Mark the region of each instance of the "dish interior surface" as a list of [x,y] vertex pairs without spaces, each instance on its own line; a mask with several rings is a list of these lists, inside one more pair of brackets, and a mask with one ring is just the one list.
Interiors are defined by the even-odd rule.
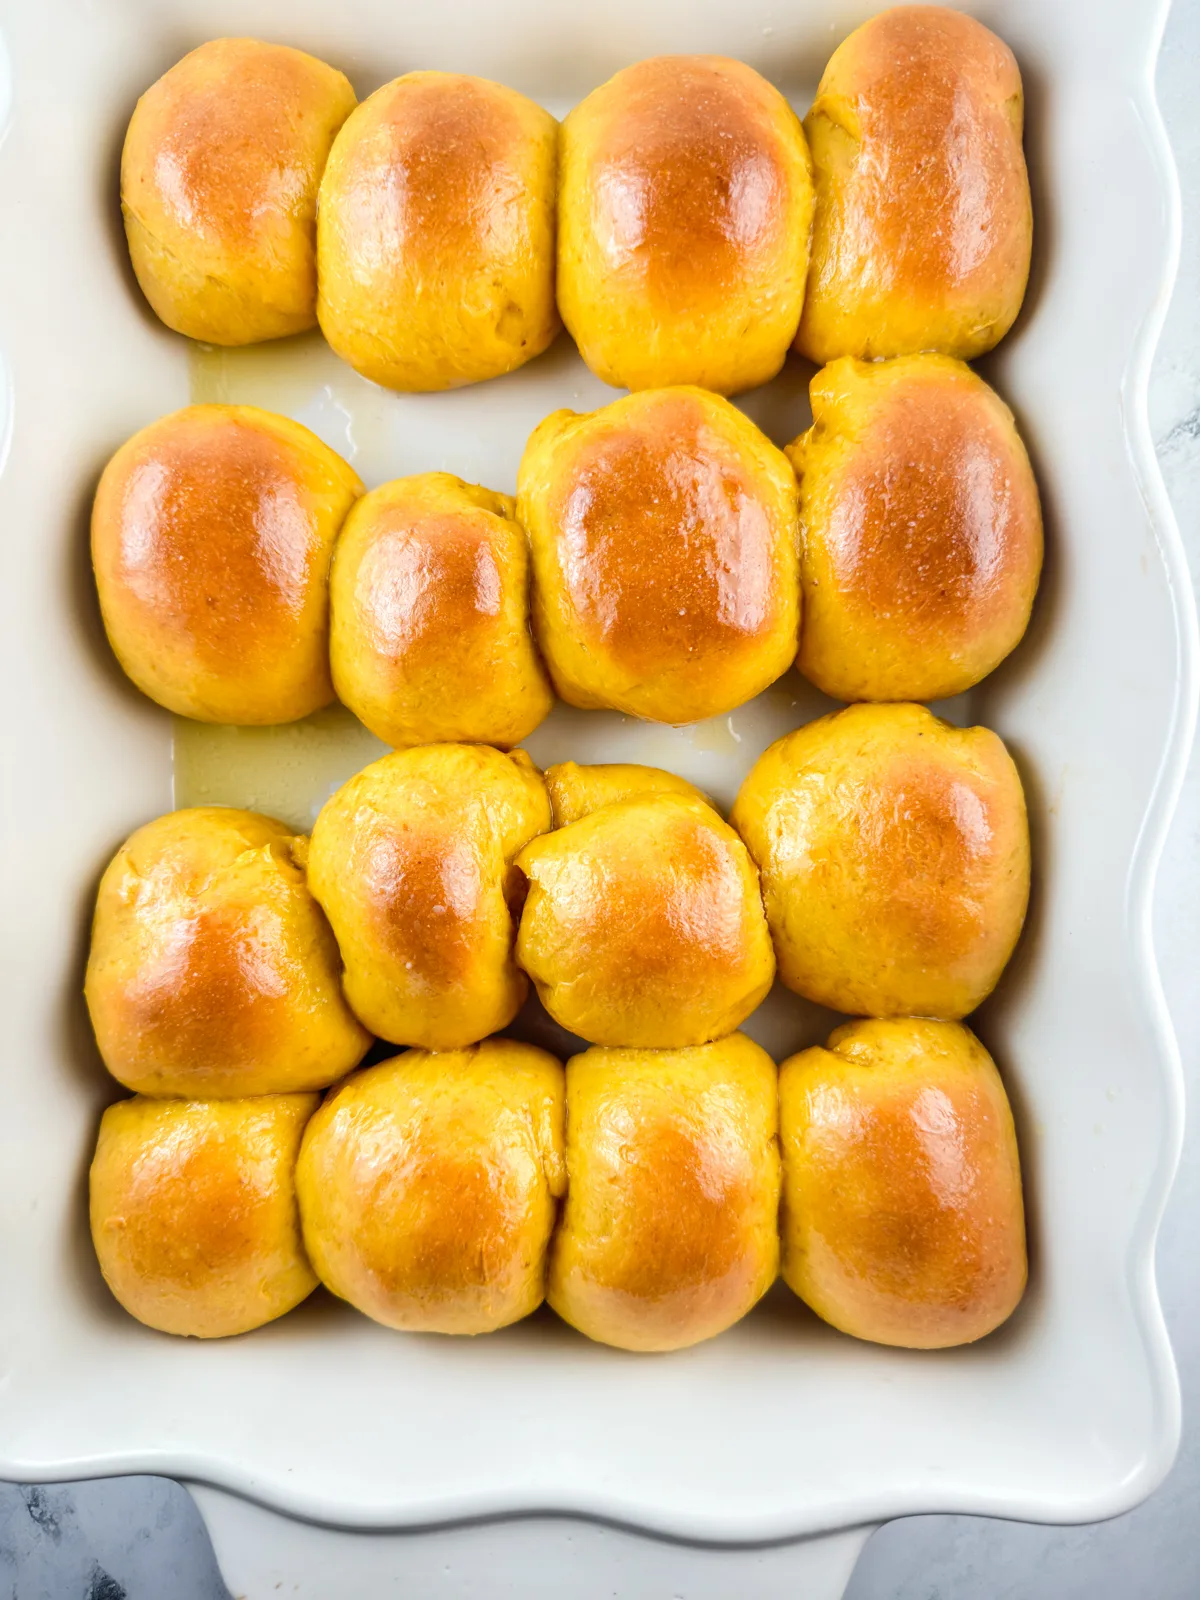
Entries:
[[[581,364],[568,339],[512,377],[444,395],[390,395],[355,376],[314,335],[238,352],[192,347],[156,323],[132,284],[116,204],[116,155],[135,96],[188,48],[220,33],[253,33],[304,47],[348,71],[360,95],[417,65],[483,73],[531,94],[559,114],[624,63],[667,50],[730,53],[763,70],[804,111],[831,48],[875,7],[825,0],[800,7],[763,0],[613,0],[601,13],[534,0],[448,0],[424,11],[361,0],[119,0],[98,9],[49,0],[7,10],[3,24],[15,96],[0,172],[9,226],[0,253],[0,349],[10,377],[12,446],[0,487],[10,566],[2,601],[10,684],[3,980],[9,1044],[0,1180],[9,1291],[0,1301],[0,1473],[25,1480],[149,1470],[221,1484],[303,1515],[346,1525],[399,1526],[499,1511],[570,1509],[700,1539],[766,1539],[910,1511],[950,1509],[1065,1520],[1110,1514],[1143,1497],[1170,1465],[1178,1426],[1175,1380],[1153,1286],[1152,1241],[1177,1152],[1181,1111],[1177,1066],[1147,944],[1149,886],[1186,740],[1194,692],[1190,618],[1180,555],[1144,426],[1145,369],[1171,280],[1175,236],[1172,181],[1149,89],[1162,9],[1125,0],[966,4],[1013,46],[1025,74],[1037,228],[1033,282],[1017,329],[981,369],[1015,410],[1038,470],[1047,518],[1048,564],[1029,636],[1007,664],[947,715],[988,724],[1009,742],[1026,782],[1034,834],[1036,898],[1018,955],[976,1024],[1004,1073],[1018,1118],[1031,1221],[1033,1284],[1014,1321],[978,1346],[933,1355],[883,1349],[836,1336],[781,1289],[720,1340],[669,1357],[641,1358],[589,1344],[547,1314],[483,1340],[394,1335],[321,1295],[270,1329],[209,1344],[160,1337],[125,1317],[101,1283],[84,1227],[84,1181],[99,1108],[114,1095],[91,1044],[80,993],[88,915],[98,873],[124,835],[173,804],[247,804],[307,827],[325,795],[384,748],[339,709],[291,729],[237,731],[174,722],[125,683],[104,642],[86,569],[87,512],[99,467],[134,429],[191,399],[251,402],[296,416],[348,457],[367,483],[438,468],[511,493],[525,436],[553,408],[588,409],[613,397]],[[559,706],[526,744],[535,760],[632,760],[667,766],[728,802],[758,752],[829,705],[793,673],[734,715],[677,731]],[[806,427],[808,366],[793,359],[778,380],[738,402],[780,444]],[[825,1036],[832,1016],[777,990],[746,1029],[777,1056]],[[565,1038],[529,1009],[518,1028],[551,1045]]]

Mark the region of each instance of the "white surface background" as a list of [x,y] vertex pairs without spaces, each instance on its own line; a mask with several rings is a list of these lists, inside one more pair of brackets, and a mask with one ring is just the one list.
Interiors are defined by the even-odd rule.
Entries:
[[[1193,1522],[1200,1497],[1200,1427],[1187,1426],[1181,1460],[1168,1484],[1141,1510],[1100,1528],[1042,1529],[963,1518],[925,1517],[889,1525],[867,1547],[847,1595],[853,1600],[1144,1600],[1193,1600],[1200,1591],[1200,1547]],[[0,1488],[0,1596],[14,1600],[217,1600],[225,1595],[194,1512],[183,1491],[156,1480],[138,1479],[97,1485],[29,1490]],[[1200,122],[1195,86],[1200,54],[1200,0],[1176,0],[1160,68],[1159,91],[1181,175],[1184,198],[1184,260],[1151,391],[1152,418],[1165,476],[1195,571],[1200,573]],[[1200,988],[1196,981],[1196,908],[1200,903],[1200,765],[1195,760],[1161,871],[1156,908],[1156,931],[1164,982],[1193,1086],[1200,1053]],[[1158,1271],[1179,1363],[1187,1415],[1200,1388],[1200,1277],[1195,1217],[1200,1209],[1200,1136],[1192,1132],[1161,1238]],[[511,1593],[536,1594],[529,1574],[512,1574]],[[493,1595],[507,1594],[511,1587],[498,1570]],[[1119,619],[1114,619],[1114,647],[1120,649]]]

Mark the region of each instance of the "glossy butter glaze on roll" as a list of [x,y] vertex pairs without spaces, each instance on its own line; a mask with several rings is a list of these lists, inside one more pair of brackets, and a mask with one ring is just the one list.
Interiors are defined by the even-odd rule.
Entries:
[[700,1044],[733,1032],[766,996],[776,965],[761,902],[757,871],[740,839],[703,797],[662,791],[623,799],[628,781],[616,778],[616,799],[606,803],[600,784],[591,784],[596,808],[526,846],[515,863],[529,882],[518,933],[517,958],[551,1016],[568,1030],[594,1043],[615,1046],[668,1047]]
[[870,363],[840,358],[816,374],[810,386],[814,425],[787,449],[799,478],[805,623],[797,665],[814,684],[834,700],[937,700],[964,692],[993,670],[1019,642],[1027,625],[1041,569],[1043,540],[1039,496],[1030,463],[1008,407],[969,367],[951,357],[923,355]]
[[510,748],[531,733],[552,708],[553,695],[530,634],[528,545],[510,499],[441,472],[392,481],[364,496],[352,510],[338,539],[331,576],[331,665],[338,697],[377,736],[395,747],[438,741],[482,742]]
[[797,487],[785,458],[748,419],[722,398],[691,387],[633,394],[591,414],[557,411],[533,431],[518,476],[518,517],[529,533],[533,558],[535,634],[560,698],[583,708],[608,707],[653,721],[682,724],[728,712],[766,688],[793,663],[799,632]]
[[306,886],[303,868],[306,840],[267,816],[231,808],[205,807],[173,812],[139,829],[122,846],[100,880],[84,991],[100,1052],[108,1071],[123,1085],[145,1095],[211,1099],[324,1088],[359,1062],[371,1040],[347,1007],[341,992],[341,959],[330,928]]
[[524,364],[549,346],[560,326],[553,293],[557,124],[550,114],[512,89],[478,78],[425,70],[404,75],[371,95],[346,122],[331,152],[321,187],[318,228],[319,322],[332,349],[365,376],[389,388],[407,391],[441,390],[501,375]]
[[964,13],[937,6],[900,6],[870,19],[847,38],[829,60],[805,124],[815,170],[816,198],[809,279],[796,348],[819,365],[846,354],[871,359],[933,350],[969,360],[992,348],[1006,334],[1021,307],[1029,272],[1033,220],[1023,145],[1023,95],[1019,67],[1005,43]]
[[241,345],[300,332],[316,324],[316,207],[318,187],[335,134],[357,103],[345,75],[300,50],[248,38],[212,40],[188,54],[141,96],[130,122],[122,154],[121,197],[130,255],[139,284],[157,315],[171,328],[194,339],[220,345]]
[[1027,1271],[1022,1186],[1013,1118],[1002,1082],[988,1053],[971,1032],[957,1023],[908,1019],[849,1022],[833,1032],[825,1048],[810,1048],[784,1062],[780,1070],[780,1110],[783,1157],[782,1273],[791,1288],[824,1320],[854,1337],[891,1345],[929,1350],[968,1343],[989,1334],[1013,1312],[1025,1289]]
[[804,294],[813,199],[811,169],[804,133],[794,112],[777,89],[742,62],[716,56],[663,56],[637,63],[618,73],[574,108],[563,123],[559,208],[558,296],[563,318],[588,365],[607,383],[635,389],[687,383],[730,394],[763,383],[779,372],[796,331]]
[[308,883],[332,924],[345,964],[344,989],[352,1010],[372,1033],[391,1042],[440,1051],[459,1049],[509,1025],[528,991],[527,980],[515,965],[513,904],[519,884],[511,864],[523,845],[552,824],[544,781],[523,750],[507,755],[483,745],[441,744],[400,750],[371,764],[336,791],[317,816],[308,851]]
[[722,1332],[750,1311],[776,1278],[779,1257],[778,1212],[780,1172],[776,1067],[763,1050],[739,1033],[714,1043],[675,1051],[592,1049],[567,1062],[567,1193],[550,1256],[546,1299],[560,1316],[591,1339],[633,1351],[681,1349]]
[[468,1049],[432,1054],[415,1050],[354,1074],[331,1092],[307,1129],[297,1171],[297,1186],[308,1254],[326,1287],[378,1322],[397,1329],[465,1335],[494,1331],[532,1313],[543,1300],[547,1246],[565,1181],[563,1142],[563,1070],[557,1059],[526,1044],[496,1038]]
[[304,1126],[319,1102],[314,1094],[290,1094],[215,1101],[127,1099],[108,1108],[103,1115],[89,1179],[91,1236],[105,1281],[124,1309],[147,1326],[172,1334],[212,1339],[251,1331],[290,1311],[318,1285],[302,1245],[295,1187],[295,1167]]
[[805,998],[849,1015],[961,1017],[973,1010],[994,988],[1020,934],[1028,901],[1030,864],[1026,806],[1018,772],[1002,741],[987,728],[954,728],[919,705],[856,705],[810,723],[768,747],[745,779],[730,817],[760,869],[764,902],[782,981]]
[[171,711],[200,721],[245,725],[281,724],[303,718],[334,699],[329,667],[328,576],[334,538],[363,485],[346,462],[307,429],[285,417],[247,406],[196,405],[168,415],[135,434],[110,460],[97,487],[91,526],[92,559],[105,629],[122,667],[142,692]]

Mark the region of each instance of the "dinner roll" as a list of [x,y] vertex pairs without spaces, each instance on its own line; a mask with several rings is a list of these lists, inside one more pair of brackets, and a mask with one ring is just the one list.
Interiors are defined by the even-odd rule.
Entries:
[[779,371],[797,329],[804,293],[813,202],[812,169],[802,125],[782,95],[749,66],[720,56],[673,56],[647,59],[618,73],[573,109],[563,123],[559,204],[558,297],[564,321],[588,366],[607,383],[632,389],[692,383],[727,395],[766,382]]
[[199,1098],[238,1097],[325,1087],[358,1063],[371,1041],[341,997],[341,959],[329,926],[306,886],[302,860],[307,843],[278,821],[247,811],[210,806],[170,813],[138,829],[117,852],[99,884],[84,991],[101,1056],[110,1073],[127,1087],[145,1095]]
[[799,626],[797,486],[788,460],[728,401],[692,387],[629,395],[591,414],[556,411],[535,430],[526,447],[518,476],[518,518],[530,533],[535,633],[560,698],[577,707],[608,707],[653,721],[681,724],[725,713],[748,701],[787,670],[796,654]]
[[333,681],[339,698],[378,737],[393,747],[439,741],[479,742],[511,747],[532,732],[552,708],[553,694],[533,645],[528,616],[529,563],[526,536],[515,520],[512,500],[444,473],[429,473],[391,482],[361,498],[349,515],[337,543],[331,576],[331,658]]
[[816,686],[838,701],[931,700],[960,694],[988,674],[1018,644],[1027,626],[1042,563],[1042,526],[1037,485],[1010,411],[989,386],[960,361],[935,354],[869,363],[842,358],[817,373],[810,386],[814,425],[787,449],[799,477],[805,622],[797,665]]
[[437,1055],[415,1050],[355,1073],[331,1092],[309,1126],[298,1164],[297,1182],[306,1248],[324,1285],[368,1316],[392,1328],[453,1334],[479,1334],[505,1326],[531,1313],[543,1300],[546,1250],[565,1180],[563,1145],[563,1071],[557,1059],[528,1045],[498,1039]]
[[513,959],[514,921],[510,905],[519,888],[511,863],[524,845],[552,822],[543,778],[523,750],[507,755],[483,745],[444,744],[403,749],[374,762],[338,789],[318,814],[308,853],[308,883],[329,917],[345,963],[344,990],[354,1012],[373,1033],[389,1041],[442,1051],[460,1049],[509,1024],[529,988]]
[[551,114],[511,89],[478,78],[423,70],[407,74],[378,90],[350,116],[333,146],[321,186],[318,227],[319,321],[332,349],[365,376],[393,390],[422,391],[449,389],[512,371],[547,348],[560,327],[553,293],[557,124]]
[[304,331],[316,323],[316,204],[319,183],[335,134],[357,103],[346,76],[302,51],[251,39],[212,40],[188,54],[140,97],[128,127],[121,162],[121,200],[130,255],[139,284],[158,317],[176,332],[217,345],[242,345]]
[[349,466],[309,430],[282,416],[246,406],[197,405],[175,412],[141,430],[116,452],[102,474],[94,502],[91,529],[92,557],[104,625],[119,663],[141,691],[170,711],[204,722],[255,725],[291,722],[318,710],[334,698],[328,662],[328,572],[334,537],[363,486]]
[[780,1176],[776,1068],[766,1053],[740,1033],[713,1043],[674,1051],[590,1049],[567,1063],[567,1196],[550,1255],[546,1297],[557,1313],[591,1339],[630,1350],[655,1351],[683,1348],[720,1333],[745,1315],[769,1288],[777,1275],[779,1252],[777,1221]]
[[776,967],[763,911],[757,872],[741,840],[703,797],[663,792],[609,803],[525,846],[515,862],[529,883],[518,934],[517,958],[550,1015],[569,1031],[596,1044],[650,1048],[701,1044],[732,1032],[755,1008],[770,989]]
[[544,776],[551,804],[554,827],[561,828],[607,805],[662,794],[684,796],[708,804],[708,797],[686,780],[668,771],[643,765],[618,763],[582,765],[569,761],[547,767]]
[[319,1102],[314,1094],[287,1094],[215,1101],[128,1099],[105,1110],[90,1174],[90,1221],[94,1247],[107,1285],[127,1312],[150,1327],[173,1334],[212,1338],[247,1332],[279,1317],[301,1302],[318,1284],[302,1247],[295,1189],[295,1165],[304,1126]]
[[987,728],[954,728],[918,705],[857,705],[817,720],[777,741],[760,757],[743,784],[730,817],[760,869],[765,906],[782,981],[808,999],[849,1015],[963,1017],[992,991],[1020,935],[1029,893],[1029,835],[1021,779],[1002,741]]
[[1005,1090],[990,1056],[970,1031],[955,1022],[908,1019],[848,1022],[834,1031],[825,1048],[806,1049],[780,1068],[780,1127],[783,1152],[782,1271],[787,1283],[820,1317],[845,1333],[883,1344],[929,1349],[969,1343],[992,1331],[1012,1313],[1023,1295],[1027,1274],[1022,1189],[1014,1125]]
[[1029,272],[1032,232],[1031,201],[1022,144],[1023,98],[1020,72],[1009,48],[984,26],[963,13],[937,6],[901,6],[878,14],[852,33],[832,55],[805,124],[815,170],[816,198],[809,277],[796,347],[818,365],[845,355],[876,358],[933,350],[970,360],[995,346],[1010,328],[1021,306]]

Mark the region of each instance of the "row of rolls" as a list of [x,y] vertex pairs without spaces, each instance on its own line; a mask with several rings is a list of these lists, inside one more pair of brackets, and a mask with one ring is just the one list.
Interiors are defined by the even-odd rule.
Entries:
[[122,1305],[148,1326],[177,1335],[214,1338],[251,1331],[292,1310],[320,1283],[361,1312],[391,1329],[463,1335],[489,1333],[526,1317],[546,1299],[562,1318],[592,1340],[634,1351],[676,1350],[719,1334],[748,1313],[779,1276],[822,1318],[845,1333],[879,1343],[931,1350],[982,1338],[1012,1313],[1026,1285],[1026,1253],[1020,1172],[1011,1111],[997,1070],[979,1040],[961,1023],[904,1019],[850,1022],[781,1066],[741,1032],[706,1045],[671,1050],[589,1049],[566,1063],[529,1044],[494,1038],[458,1052],[410,1051],[354,1072],[329,1091],[201,1101],[128,1098],[105,1111],[89,1179],[92,1234],[105,1279]]
[[[92,1172],[92,1232],[106,1281],[131,1313],[164,1331],[211,1336],[247,1330],[293,1306],[317,1281],[384,1324],[449,1332],[481,1332],[524,1316],[543,1298],[591,1338],[636,1349],[670,1349],[713,1335],[746,1313],[779,1269],[780,1135],[783,1142],[783,1275],[835,1327],[877,1341],[928,1348],[980,1338],[1013,1310],[1026,1280],[1021,1186],[1011,1116],[991,1058],[961,1022],[994,987],[1020,933],[1029,889],[1029,840],[1020,778],[1001,741],[986,729],[954,729],[918,705],[853,706],[785,735],[750,770],[727,821],[682,778],[646,766],[561,764],[540,774],[524,752],[453,743],[395,750],[330,796],[307,839],[259,814],[218,807],[176,811],[138,830],[112,859],[98,891],[84,992],[104,1064],[135,1096],[106,1111]],[[798,994],[859,1018],[782,1068],[737,1031],[777,976]],[[566,1068],[540,1050],[491,1037],[513,1022],[531,981],[551,1018],[592,1046]],[[412,1048],[393,1060],[360,1067],[375,1038]]]
[[939,6],[899,6],[864,23],[833,52],[803,125],[780,92],[745,63],[715,56],[665,56],[629,66],[585,98],[561,123],[527,97],[498,84],[449,72],[411,71],[358,103],[344,74],[296,49],[245,39],[217,39],[190,53],[141,96],[128,127],[121,167],[122,204],[133,267],[151,307],[174,330],[217,345],[242,345],[320,326],[336,353],[373,381],[404,391],[438,390],[501,375],[546,350],[564,322],[586,362],[605,382],[632,389],[691,383],[727,395],[770,380],[792,346],[819,365],[841,356],[879,358],[932,350],[969,360],[993,347],[1015,320],[1027,285],[1032,233],[1020,70],[1006,45],[976,20]]
[[389,746],[448,740],[514,746],[536,729],[555,699],[677,725],[729,713],[796,666],[824,693],[844,702],[946,699],[975,685],[1015,648],[1028,624],[1044,557],[1040,500],[1029,458],[1008,407],[966,363],[924,353],[880,362],[838,359],[811,380],[813,424],[782,452],[728,399],[691,386],[638,391],[587,414],[558,410],[533,430],[519,466],[516,500],[440,472],[404,477],[366,492],[351,466],[299,423],[249,406],[193,405],[148,425],[118,450],[100,478],[92,519],[92,558],[105,627],[119,661],[144,694],[182,716],[224,724],[285,724],[338,699]]

